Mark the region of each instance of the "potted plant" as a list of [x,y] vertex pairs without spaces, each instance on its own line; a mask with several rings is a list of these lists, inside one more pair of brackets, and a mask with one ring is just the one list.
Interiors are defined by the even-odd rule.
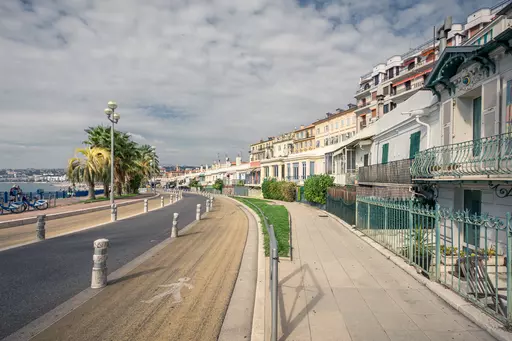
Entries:
[[413,263],[420,267],[425,276],[429,277],[429,271],[433,253],[435,252],[435,246],[433,242],[429,242],[428,237],[428,230],[420,227],[418,227],[411,231],[406,238],[406,243],[405,247],[401,250],[401,255],[406,258],[412,260]]

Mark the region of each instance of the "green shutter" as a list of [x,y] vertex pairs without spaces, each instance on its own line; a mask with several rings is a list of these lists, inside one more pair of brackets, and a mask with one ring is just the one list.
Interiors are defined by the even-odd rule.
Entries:
[[388,160],[389,144],[387,143],[382,146],[382,164],[387,164]]
[[413,159],[420,149],[420,144],[421,132],[416,132],[410,135],[410,158]]

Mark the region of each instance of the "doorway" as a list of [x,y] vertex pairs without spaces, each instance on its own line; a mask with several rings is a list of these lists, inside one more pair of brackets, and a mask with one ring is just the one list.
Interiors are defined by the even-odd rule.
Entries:
[[482,101],[482,97],[478,97],[473,100],[472,106],[473,116],[472,114],[473,122],[473,156],[479,156],[481,152],[481,146],[480,142],[481,136],[481,127]]

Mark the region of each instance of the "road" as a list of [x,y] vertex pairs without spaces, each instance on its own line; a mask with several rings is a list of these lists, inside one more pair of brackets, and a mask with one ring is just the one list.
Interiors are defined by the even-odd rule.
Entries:
[[92,264],[93,241],[100,238],[108,238],[112,244],[109,250],[108,268],[110,274],[170,235],[172,213],[176,212],[180,213],[180,227],[184,227],[195,219],[196,204],[201,203],[204,211],[204,197],[190,194],[184,194],[183,200],[159,210],[87,230],[0,252],[0,328],[0,340],[64,302],[89,286]]
[[247,235],[248,223],[246,216],[233,202],[220,198],[216,202],[215,210],[197,225],[135,269],[41,333],[32,340],[65,341],[125,340],[136,341],[161,340],[176,341],[191,340],[212,341],[217,340],[237,276]]

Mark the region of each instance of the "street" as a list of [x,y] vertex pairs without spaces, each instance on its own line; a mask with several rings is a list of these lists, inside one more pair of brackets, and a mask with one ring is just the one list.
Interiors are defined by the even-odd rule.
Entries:
[[64,302],[89,286],[92,266],[93,241],[100,238],[106,238],[110,240],[108,263],[108,272],[112,272],[163,240],[169,237],[172,220],[172,213],[177,212],[181,215],[179,229],[184,227],[195,219],[196,204],[201,203],[204,211],[204,197],[185,193],[182,201],[157,211],[76,233],[0,252],[0,295],[2,303],[0,307],[0,339],[5,337]]

